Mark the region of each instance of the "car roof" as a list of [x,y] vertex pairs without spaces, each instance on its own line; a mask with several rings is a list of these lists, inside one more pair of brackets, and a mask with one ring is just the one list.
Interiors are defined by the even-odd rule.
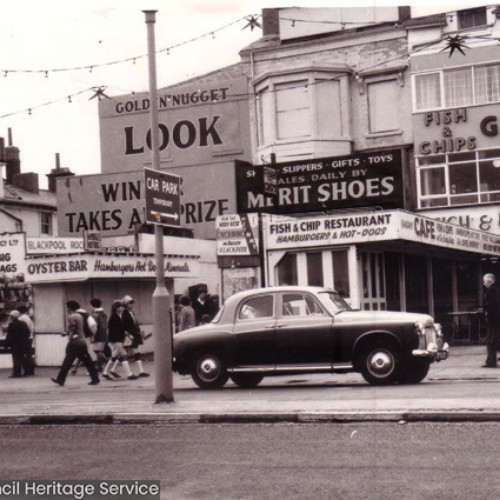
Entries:
[[229,301],[240,300],[245,297],[259,294],[264,293],[287,292],[310,292],[314,293],[325,292],[335,292],[332,288],[325,287],[309,286],[275,286],[271,287],[256,288],[240,292],[233,295],[227,299],[226,303]]

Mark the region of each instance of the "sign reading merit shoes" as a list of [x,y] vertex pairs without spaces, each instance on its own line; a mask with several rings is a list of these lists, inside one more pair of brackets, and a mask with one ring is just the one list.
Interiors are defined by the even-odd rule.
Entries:
[[180,215],[181,211],[180,198],[180,192],[181,178],[175,175],[147,168],[144,168],[145,182],[146,219],[148,222],[170,226],[180,227]]
[[262,212],[279,214],[296,213],[329,209],[371,206],[381,206],[387,208],[399,208],[403,206],[402,160],[401,150],[397,149],[382,152],[362,153],[346,156],[305,160],[296,162],[278,163],[274,164],[272,184],[269,181],[270,167],[252,165],[236,161],[237,201],[239,213]]

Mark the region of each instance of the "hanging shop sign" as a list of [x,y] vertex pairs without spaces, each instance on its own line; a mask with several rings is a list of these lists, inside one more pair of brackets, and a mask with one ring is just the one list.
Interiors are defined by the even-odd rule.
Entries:
[[[59,281],[73,281],[104,278],[149,278],[154,279],[156,271],[156,261],[153,256],[132,255],[79,254],[81,255],[26,259],[26,282],[35,283]],[[197,258],[188,256],[183,257],[166,255],[165,260],[165,277],[172,278],[192,278],[199,276],[199,262]]]
[[57,254],[65,254],[82,252],[84,249],[84,238],[73,238],[51,237],[38,238],[34,237],[26,237],[26,254],[31,255],[44,254],[42,255]]
[[231,214],[217,217],[216,225],[217,237],[217,256],[227,256],[258,255],[258,246],[259,242],[258,233],[258,214]]
[[265,218],[266,248],[270,250],[300,247],[313,247],[331,245],[345,245],[381,241],[402,240],[488,255],[500,256],[500,236],[486,232],[470,229],[436,220],[400,210],[379,212],[357,213],[353,215],[329,216],[308,219],[284,220],[271,216]]
[[[273,184],[269,182],[269,166],[256,166],[236,161],[237,203],[239,213],[257,212],[281,214],[344,208],[371,206],[380,206],[388,208],[398,208],[403,206],[402,158],[401,149],[373,153],[360,153],[353,155],[284,163],[276,163],[273,167]],[[273,185],[273,190],[268,188]]]
[[[102,237],[132,234],[136,226],[145,223],[145,204],[144,169],[127,172],[121,172],[119,176],[115,174],[100,174],[66,178],[57,180],[58,219],[59,236],[71,237],[82,236],[85,231],[100,232]],[[215,222],[218,215],[236,212],[236,201],[234,191],[234,170],[229,163],[173,168],[172,173],[182,177],[182,202],[180,206],[180,226],[192,229],[195,238],[204,239],[215,239]]]
[[[239,77],[229,80],[224,80],[160,89],[158,93],[159,150],[161,162],[177,166],[204,164],[220,161],[220,156],[229,155],[243,158],[250,157],[249,111],[247,81],[245,77]],[[151,163],[151,153],[150,102],[148,93],[116,96],[111,100],[105,99],[99,102],[102,173],[119,172],[140,169]]]

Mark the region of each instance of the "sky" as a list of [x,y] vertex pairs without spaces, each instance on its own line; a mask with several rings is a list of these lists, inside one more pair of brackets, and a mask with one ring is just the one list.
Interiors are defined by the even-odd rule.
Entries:
[[413,17],[489,4],[483,0],[442,0],[438,2],[428,0],[396,1],[359,0],[355,2],[343,0],[96,0],[17,0],[0,2],[0,135],[8,146],[8,128],[12,131],[13,145],[20,149],[21,172],[38,172],[41,188],[47,188],[47,175],[55,165],[55,155],[59,152],[62,167],[67,167],[77,175],[96,174],[100,172],[98,100],[91,88],[106,87],[105,92],[110,97],[148,90],[147,31],[143,10],[156,10],[155,39],[157,54],[157,83],[160,88],[239,62],[238,52],[261,36],[261,30],[245,28],[248,16],[260,14],[263,8],[280,7],[323,7],[411,5]]

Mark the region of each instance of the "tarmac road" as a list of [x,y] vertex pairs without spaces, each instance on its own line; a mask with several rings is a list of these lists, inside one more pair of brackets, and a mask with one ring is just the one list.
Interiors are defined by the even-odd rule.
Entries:
[[[155,394],[153,377],[137,380],[103,381],[97,386],[87,386],[89,379],[82,368],[77,376],[69,376],[64,388],[53,384],[49,378],[57,373],[57,368],[38,368],[35,377],[9,379],[7,370],[0,371],[0,423],[22,422],[81,421],[119,422],[162,421],[178,422],[235,421],[275,421],[370,420],[461,419],[500,420],[500,369],[481,368],[485,357],[485,346],[452,347],[450,359],[432,365],[429,375],[421,384],[410,386],[373,387],[367,384],[359,374],[331,375],[309,375],[267,378],[254,390],[241,390],[229,382],[222,390],[204,391],[197,388],[189,377],[174,376],[174,403],[153,405]],[[150,361],[145,367],[153,374],[153,367]]]

